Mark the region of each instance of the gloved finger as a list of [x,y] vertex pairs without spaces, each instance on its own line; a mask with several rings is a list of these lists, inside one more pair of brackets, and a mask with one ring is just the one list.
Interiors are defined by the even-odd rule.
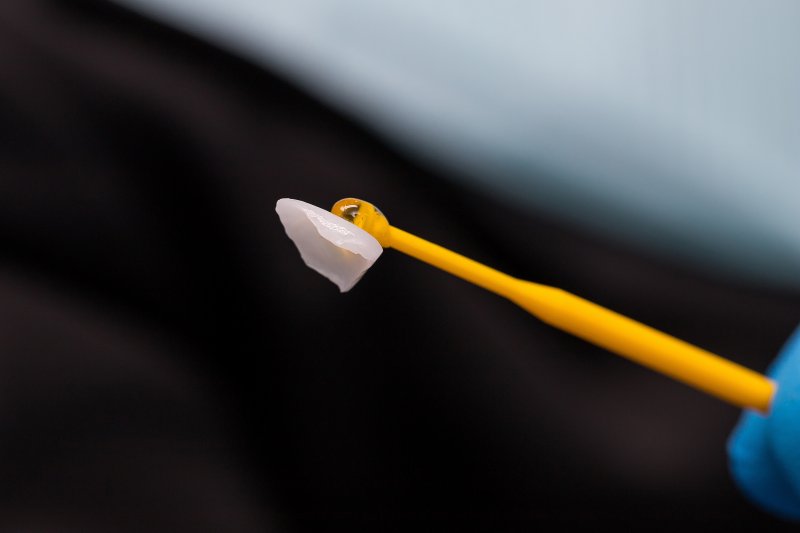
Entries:
[[788,341],[768,373],[779,384],[770,412],[767,416],[754,412],[745,412],[728,442],[729,463],[733,478],[746,497],[764,509],[778,516],[800,521],[800,430],[800,328]]
[[[779,384],[769,421],[768,433],[773,452],[783,470],[796,497],[800,499],[800,330],[798,330],[788,342],[776,364],[774,377]],[[800,504],[796,509],[800,515]]]
[[729,466],[733,477],[743,494],[755,504],[776,515],[791,519],[800,520],[800,500],[772,448],[770,441],[769,419],[758,413],[750,412],[744,414],[728,443]]

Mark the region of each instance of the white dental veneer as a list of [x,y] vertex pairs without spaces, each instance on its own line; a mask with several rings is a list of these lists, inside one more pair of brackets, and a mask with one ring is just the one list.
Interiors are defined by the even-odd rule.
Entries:
[[276,203],[276,210],[288,236],[293,241],[306,265],[320,273],[338,286],[342,293],[351,289],[384,251],[379,242],[369,233],[328,211],[298,200],[283,198]]

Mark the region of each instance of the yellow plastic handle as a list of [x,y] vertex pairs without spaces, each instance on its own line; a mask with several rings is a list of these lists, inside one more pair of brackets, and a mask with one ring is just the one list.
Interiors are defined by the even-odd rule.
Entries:
[[747,368],[560,289],[517,279],[392,226],[388,226],[381,236],[384,247],[391,247],[503,296],[513,301],[548,324],[565,331],[740,407],[768,412],[776,385],[765,376]]
[[740,407],[768,412],[777,385],[765,376],[728,360],[560,289],[515,278],[390,225],[385,217],[374,205],[355,198],[345,198],[334,204],[331,211],[369,232],[385,248],[391,247],[509,299],[549,324]]

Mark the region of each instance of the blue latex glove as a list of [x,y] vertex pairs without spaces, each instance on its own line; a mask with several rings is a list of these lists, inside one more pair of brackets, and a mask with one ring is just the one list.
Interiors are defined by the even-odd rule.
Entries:
[[800,328],[797,329],[767,373],[777,382],[778,387],[770,414],[766,416],[753,412],[745,412],[727,444],[732,475],[742,491],[749,499],[767,511],[784,518],[800,521]]

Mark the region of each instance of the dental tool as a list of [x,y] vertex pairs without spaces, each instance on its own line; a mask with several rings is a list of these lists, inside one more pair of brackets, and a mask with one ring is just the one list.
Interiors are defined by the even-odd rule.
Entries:
[[768,413],[776,385],[764,375],[558,288],[515,278],[390,225],[385,216],[373,204],[354,198],[345,198],[335,203],[329,212],[297,200],[279,199],[276,209],[290,238],[294,241],[306,263],[338,285],[342,292],[349,290],[378,258],[383,248],[392,248],[443,270],[510,300],[548,324],[719,398],[737,406]]

